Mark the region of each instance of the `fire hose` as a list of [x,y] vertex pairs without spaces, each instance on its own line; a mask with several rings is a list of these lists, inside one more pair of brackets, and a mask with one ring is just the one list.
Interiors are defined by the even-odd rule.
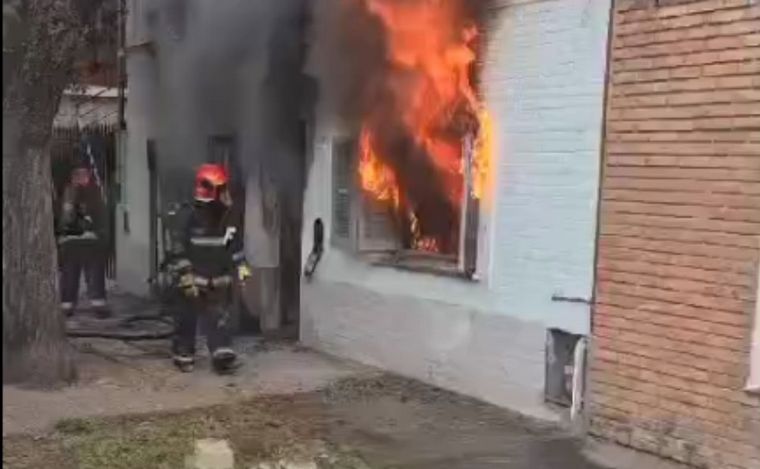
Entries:
[[148,281],[157,286],[158,301],[160,310],[156,312],[130,314],[116,319],[99,319],[90,324],[86,324],[85,327],[72,327],[67,324],[67,336],[71,338],[93,338],[117,340],[128,342],[158,340],[169,338],[174,334],[174,324],[172,319],[161,310],[170,303],[170,291],[172,287],[159,279],[152,278]]
[[[126,341],[157,340],[171,337],[174,332],[174,325],[172,319],[162,311],[164,306],[168,304],[167,286],[161,284],[159,296],[160,311],[148,313],[143,312],[112,319],[98,319],[91,323],[78,327],[67,324],[67,336],[71,338],[96,338]],[[146,326],[152,323],[156,326]]]
[[[163,315],[149,314],[135,314],[124,318],[112,325],[117,330],[67,330],[67,336],[71,338],[97,338],[127,341],[158,340],[168,338],[172,336],[174,332],[174,327],[171,321]],[[157,330],[134,330],[134,323],[139,321],[152,322],[154,321],[165,325],[167,327]]]

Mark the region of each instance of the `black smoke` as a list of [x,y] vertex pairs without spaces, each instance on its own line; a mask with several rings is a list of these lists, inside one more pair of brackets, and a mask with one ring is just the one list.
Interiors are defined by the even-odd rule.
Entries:
[[156,0],[147,2],[140,14],[155,53],[155,66],[150,77],[141,77],[152,81],[156,86],[154,104],[158,118],[153,120],[158,147],[158,163],[164,200],[189,199],[194,169],[209,158],[210,136],[234,136],[235,160],[233,170],[236,179],[244,183],[250,176],[264,175],[280,192],[287,212],[300,213],[300,193],[303,177],[303,122],[308,119],[315,93],[313,81],[303,74],[303,66],[307,52],[305,35],[310,22],[310,2],[306,0],[211,1],[203,0]]

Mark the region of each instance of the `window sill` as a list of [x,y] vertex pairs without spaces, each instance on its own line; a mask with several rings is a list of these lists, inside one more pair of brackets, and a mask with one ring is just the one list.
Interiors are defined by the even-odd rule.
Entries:
[[411,272],[427,274],[443,277],[453,278],[471,281],[478,281],[475,276],[469,275],[460,269],[456,258],[452,256],[448,256],[430,253],[425,253],[414,251],[398,251],[391,252],[364,253],[360,255],[361,259],[374,266],[391,268]]

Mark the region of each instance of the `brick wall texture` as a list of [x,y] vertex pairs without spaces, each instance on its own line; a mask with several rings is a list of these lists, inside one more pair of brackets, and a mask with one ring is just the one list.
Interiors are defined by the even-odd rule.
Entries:
[[760,0],[659,0],[618,0],[614,8],[607,110],[596,293],[590,372],[590,421],[592,434],[702,468],[760,468],[760,398],[743,391],[749,370],[750,336],[755,306],[760,232]]

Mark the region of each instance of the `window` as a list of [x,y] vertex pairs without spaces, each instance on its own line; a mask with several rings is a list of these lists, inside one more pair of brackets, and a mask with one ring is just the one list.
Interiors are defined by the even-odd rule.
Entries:
[[333,239],[340,244],[349,244],[352,237],[352,198],[353,189],[352,178],[354,164],[352,156],[356,143],[348,139],[340,142],[335,142],[333,148],[333,167],[332,220],[332,229]]
[[[444,230],[450,230],[452,241],[448,250],[442,249],[435,239],[423,237],[417,224],[428,223],[430,220],[417,220],[414,214],[408,214],[396,208],[399,204],[379,199],[369,192],[363,189],[359,172],[360,149],[357,138],[341,138],[333,141],[332,154],[332,244],[352,251],[375,264],[388,265],[411,270],[458,276],[472,277],[475,273],[477,250],[479,211],[478,199],[473,195],[471,163],[471,152],[464,143],[463,199],[456,215],[451,222],[444,225]],[[423,177],[414,184],[427,184]]]
[[233,165],[236,163],[235,158],[235,145],[236,147],[235,137],[231,135],[213,135],[209,137],[208,148],[208,161],[211,163],[222,164],[229,168],[231,164]]
[[230,176],[230,184],[234,197],[237,191],[243,190],[245,182],[240,179],[241,172],[241,168],[237,153],[237,140],[235,136],[227,134],[225,135],[213,135],[209,137],[208,146],[207,161],[210,163],[220,164],[225,166],[229,172]]
[[[245,213],[246,191],[246,182],[243,178],[244,172],[239,158],[238,147],[238,142],[236,136],[231,134],[222,134],[218,135],[213,135],[208,138],[207,159],[208,163],[220,164],[227,168],[229,176],[229,188],[230,194],[234,203],[234,217],[243,217]],[[271,221],[271,218],[265,219]]]
[[166,18],[168,29],[173,38],[177,40],[180,40],[184,38],[186,32],[187,10],[187,2],[184,0],[169,0],[166,4]]

